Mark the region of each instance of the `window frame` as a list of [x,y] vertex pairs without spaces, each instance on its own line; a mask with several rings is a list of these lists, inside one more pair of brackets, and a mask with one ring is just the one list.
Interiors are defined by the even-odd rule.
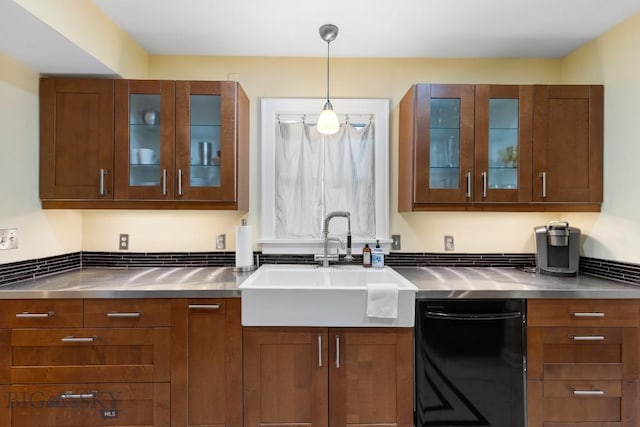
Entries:
[[[275,145],[278,116],[295,116],[306,117],[307,122],[314,123],[326,100],[319,98],[261,98],[260,103],[260,115],[261,119],[260,142],[261,163],[260,182],[261,201],[260,210],[261,226],[259,243],[262,247],[262,252],[266,254],[314,254],[323,252],[323,239],[283,239],[275,237]],[[392,241],[389,237],[390,200],[389,193],[390,99],[371,98],[363,99],[338,99],[330,100],[342,124],[345,119],[345,114],[356,116],[373,116],[375,123],[374,169],[375,173],[374,181],[376,202],[375,211],[376,219],[375,238],[352,240],[353,253],[360,254],[365,243],[374,243],[379,240],[382,248],[388,253]]]

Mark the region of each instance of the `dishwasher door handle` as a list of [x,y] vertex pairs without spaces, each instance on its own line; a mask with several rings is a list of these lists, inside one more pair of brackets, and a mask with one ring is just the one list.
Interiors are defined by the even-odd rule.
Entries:
[[425,311],[425,317],[433,319],[454,320],[476,321],[489,320],[502,320],[518,318],[522,317],[522,312],[490,313],[451,313],[441,312]]

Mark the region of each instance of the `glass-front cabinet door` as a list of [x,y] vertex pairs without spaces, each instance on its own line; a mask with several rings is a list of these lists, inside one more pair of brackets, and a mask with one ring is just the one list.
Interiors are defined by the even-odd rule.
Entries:
[[474,130],[474,87],[470,85],[439,85],[419,84],[417,88],[416,116],[417,120],[416,133],[416,164],[414,188],[416,202],[442,202],[465,203],[471,201],[472,194],[471,181],[473,170]]
[[174,81],[137,81],[117,80],[116,88],[115,175],[116,184],[114,189],[115,199],[140,200],[168,200],[174,197],[174,104]]
[[474,201],[479,202],[526,202],[531,200],[531,154],[532,132],[532,87],[509,85],[477,85],[476,92],[475,159],[476,163],[474,182]]
[[235,98],[236,82],[177,81],[176,86],[176,143],[177,199],[196,200],[232,201],[235,197],[236,131],[236,107]]

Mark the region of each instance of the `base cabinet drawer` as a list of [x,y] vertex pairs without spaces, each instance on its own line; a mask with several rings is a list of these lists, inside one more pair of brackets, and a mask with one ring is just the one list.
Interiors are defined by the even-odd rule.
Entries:
[[580,382],[574,381],[567,382],[557,381],[528,381],[527,389],[528,399],[537,405],[530,405],[528,411],[528,427],[635,427],[637,419],[637,409],[638,383],[634,381],[608,381],[602,382],[584,381]]
[[170,381],[170,328],[65,328],[61,329],[15,329],[11,331],[11,354],[10,375],[12,384],[54,383],[102,382],[159,382]]
[[171,323],[171,301],[166,299],[87,299],[84,303],[84,327],[168,327]]
[[28,299],[26,300],[0,300],[0,328],[42,328],[65,327],[83,327],[83,300],[79,299],[62,300],[50,299]]
[[10,414],[10,423],[1,425],[15,427],[52,427],[56,426],[75,427],[111,426],[144,427],[168,427],[170,418],[169,410],[170,390],[170,383],[148,383],[144,384],[118,383],[98,383],[94,384],[47,384],[13,385],[7,395],[7,404]]

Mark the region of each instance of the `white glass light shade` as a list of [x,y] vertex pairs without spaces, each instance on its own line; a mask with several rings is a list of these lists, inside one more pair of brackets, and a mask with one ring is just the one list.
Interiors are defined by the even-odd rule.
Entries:
[[339,123],[338,118],[336,114],[333,110],[331,103],[328,100],[324,108],[321,113],[317,121],[317,129],[319,133],[327,135],[334,134],[339,131]]

